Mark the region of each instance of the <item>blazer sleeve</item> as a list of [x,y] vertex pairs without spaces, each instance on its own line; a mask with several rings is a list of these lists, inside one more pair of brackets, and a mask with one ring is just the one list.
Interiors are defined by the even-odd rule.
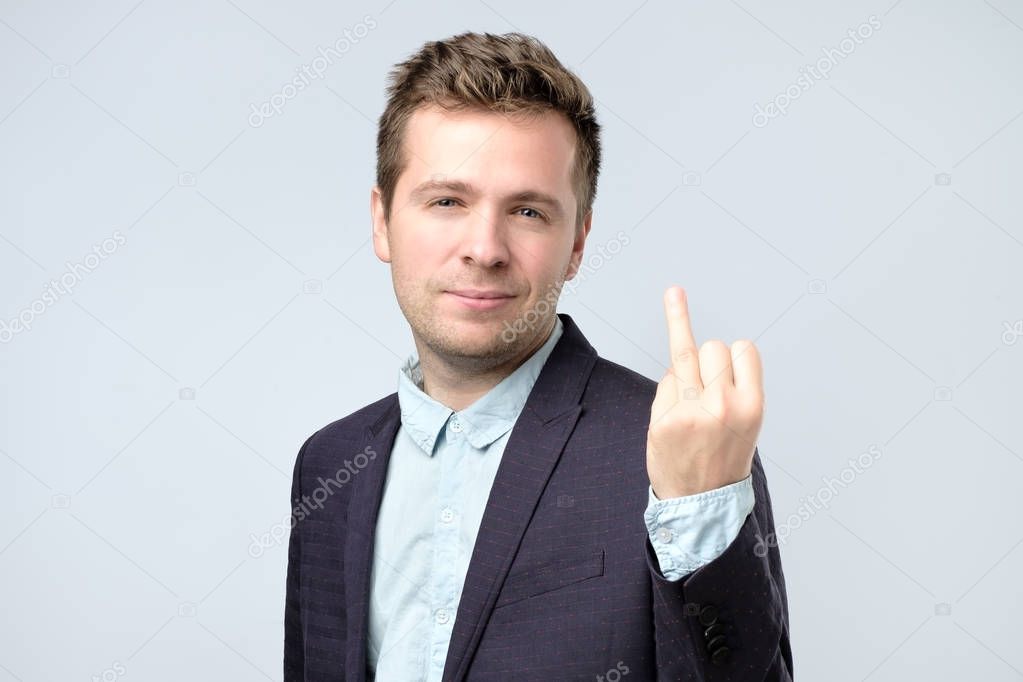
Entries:
[[746,518],[737,536],[719,557],[679,580],[669,580],[662,574],[649,537],[645,537],[647,564],[651,576],[658,679],[679,679],[718,682],[737,680],[752,682],[792,682],[793,664],[789,636],[787,595],[777,542],[764,540],[775,538],[775,527],[767,483],[759,453],[756,448],[751,471],[756,501],[753,510]]
[[290,498],[291,510],[291,528],[289,538],[284,623],[284,635],[283,678],[284,682],[301,682],[305,680],[304,642],[305,638],[301,610],[300,581],[300,569],[302,557],[301,537],[299,522],[304,514],[301,510],[301,473],[304,454],[313,436],[310,436],[299,450],[294,467]]

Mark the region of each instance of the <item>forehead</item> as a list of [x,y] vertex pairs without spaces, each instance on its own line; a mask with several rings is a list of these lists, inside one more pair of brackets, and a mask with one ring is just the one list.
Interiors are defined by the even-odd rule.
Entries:
[[576,139],[574,130],[566,117],[556,111],[527,118],[516,118],[480,110],[446,111],[436,107],[420,107],[411,116],[405,134],[404,146],[405,166],[396,189],[405,193],[423,181],[439,177],[470,182],[488,191],[519,190],[529,188],[571,194]]

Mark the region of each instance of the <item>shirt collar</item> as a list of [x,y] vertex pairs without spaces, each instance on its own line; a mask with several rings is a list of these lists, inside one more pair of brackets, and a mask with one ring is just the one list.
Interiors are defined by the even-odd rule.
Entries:
[[[513,372],[469,406],[456,414],[463,427],[462,433],[477,450],[485,448],[512,428],[526,401],[544,364],[563,331],[563,323],[556,314],[555,326],[545,343]],[[398,389],[402,426],[426,454],[432,456],[441,431],[454,411],[425,393],[422,388],[423,377],[417,352],[413,351],[402,364],[399,374]]]

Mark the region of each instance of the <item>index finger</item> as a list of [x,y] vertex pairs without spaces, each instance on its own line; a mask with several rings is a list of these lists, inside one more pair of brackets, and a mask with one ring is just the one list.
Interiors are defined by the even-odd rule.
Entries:
[[669,334],[669,342],[672,366],[676,377],[682,381],[684,385],[702,389],[699,361],[699,352],[692,331],[688,308],[687,296],[681,287],[671,286],[666,292],[664,298],[665,313]]

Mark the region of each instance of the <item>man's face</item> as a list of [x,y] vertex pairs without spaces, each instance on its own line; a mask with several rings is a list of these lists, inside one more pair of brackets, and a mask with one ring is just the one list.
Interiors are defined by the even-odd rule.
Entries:
[[412,329],[422,355],[423,345],[446,361],[470,369],[484,370],[518,358],[539,345],[553,324],[554,307],[563,282],[576,276],[592,216],[586,215],[582,231],[575,229],[576,201],[572,181],[576,137],[568,119],[553,112],[525,121],[483,111],[446,112],[433,107],[416,110],[405,132],[404,153],[407,163],[395,188],[390,221],[385,223],[380,189],[374,187],[371,197],[375,252],[382,261],[390,263],[397,300]]

